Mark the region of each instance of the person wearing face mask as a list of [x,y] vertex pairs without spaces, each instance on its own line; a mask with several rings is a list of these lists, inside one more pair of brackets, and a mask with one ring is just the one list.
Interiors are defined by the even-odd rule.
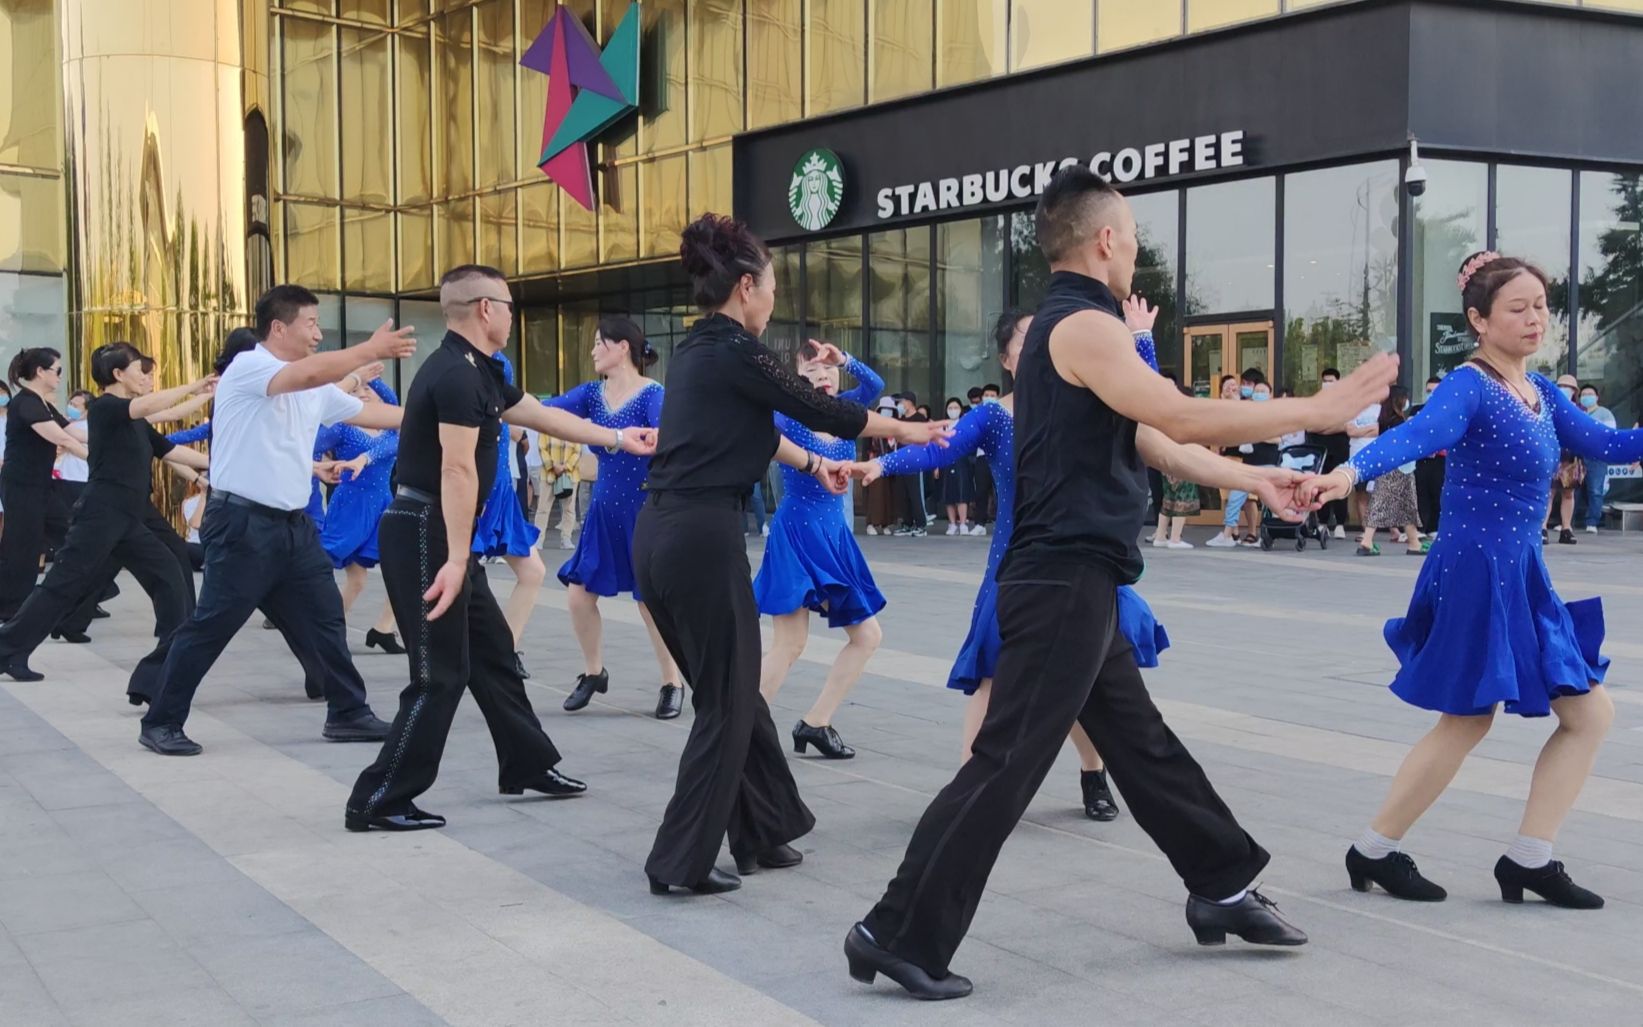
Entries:
[[[655,622],[636,583],[631,551],[636,521],[645,498],[644,483],[651,464],[649,456],[606,452],[599,458],[600,470],[582,514],[582,531],[575,551],[558,570],[558,580],[567,588],[573,630],[584,658],[584,670],[562,708],[573,713],[587,706],[594,694],[607,691],[609,679],[603,658],[603,634],[598,599],[626,593],[633,597],[647,630],[659,670],[660,686],[653,716],[670,720],[682,712],[683,678],[656,629]],[[585,383],[545,404],[583,416],[598,425],[615,429],[654,428],[660,423],[665,389],[644,373],[659,357],[637,324],[627,318],[611,316],[600,319],[592,354],[594,368],[601,380]]]
[[[1258,503],[1251,503],[1249,494],[1241,490],[1230,490],[1225,493],[1225,504],[1223,514],[1223,530],[1206,543],[1211,548],[1252,547],[1258,545],[1259,511]],[[1245,401],[1255,401],[1258,386],[1266,386],[1262,399],[1269,400],[1271,396],[1263,374],[1258,369],[1249,368],[1238,379],[1226,374],[1219,383],[1221,399]],[[1249,463],[1254,452],[1254,443],[1222,449],[1223,455]],[[1274,458],[1269,466],[1275,466],[1278,461]]]
[[[1416,467],[1412,463],[1400,466],[1375,479],[1375,490],[1371,493],[1364,530],[1357,551],[1359,557],[1371,557],[1381,555],[1374,542],[1377,529],[1402,529],[1405,533],[1407,555],[1425,556],[1420,542],[1418,509],[1415,496],[1413,473]],[[1402,386],[1392,386],[1378,422],[1379,433],[1384,433],[1407,421],[1408,393]]]
[[[62,493],[66,508],[71,509],[82,493],[89,474],[89,466],[84,457],[64,449],[59,452],[57,463],[57,483]],[[93,397],[88,390],[77,390],[69,395],[63,412],[68,421],[66,431],[84,446],[87,442],[85,416],[86,407]]]
[[[1430,541],[1435,541],[1440,529],[1441,515],[1441,499],[1445,474],[1446,454],[1441,451],[1417,461],[1415,475],[1417,506],[1420,522]],[[1419,414],[1431,397],[1442,380],[1435,375],[1428,378],[1425,384],[1422,403],[1411,408],[1410,417]]]
[[[1608,484],[1608,464],[1600,459],[1587,457],[1583,459],[1585,482],[1584,495],[1585,501],[1584,524],[1587,534],[1596,534],[1602,521],[1604,505]],[[1600,424],[1610,428],[1617,428],[1617,422],[1612,412],[1600,404],[1600,392],[1595,384],[1588,383],[1581,386],[1579,393],[1579,406],[1590,416]]]
[[[1565,448],[1560,454],[1559,464],[1553,478],[1548,511],[1548,519],[1555,513],[1559,521],[1559,544],[1576,545],[1572,524],[1576,494],[1584,490],[1586,469],[1581,456]],[[1557,390],[1573,404],[1580,391],[1578,380],[1572,375],[1564,374],[1557,379]],[[1542,543],[1548,540],[1547,531],[1542,527]]]
[[[978,449],[975,462],[976,478],[976,497],[971,510],[971,518],[974,524],[971,534],[979,536],[987,534],[997,520],[997,491],[992,469],[984,454]],[[994,383],[986,383],[981,390],[981,405],[1000,403],[1001,387]]]
[[[776,512],[753,591],[761,613],[773,618],[774,638],[761,663],[760,691],[766,703],[772,702],[808,643],[810,612],[825,613],[829,627],[843,629],[848,641],[836,656],[819,697],[791,730],[795,749],[802,754],[811,745],[826,759],[848,759],[856,752],[843,742],[831,721],[883,639],[877,615],[887,602],[873,579],[850,525],[853,520],[847,497],[838,497],[792,468],[784,470],[784,499]],[[798,372],[821,393],[864,405],[873,402],[883,390],[883,381],[872,369],[831,344],[810,341],[800,356]],[[775,420],[783,436],[812,453],[839,462],[851,462],[857,449],[853,441],[814,431],[780,413]],[[839,392],[841,369],[858,383],[850,391]]]
[[[950,466],[937,469],[932,472],[938,481],[948,520],[947,535],[970,535],[969,515],[974,498],[974,452],[962,456]],[[950,397],[946,404],[946,418],[955,423],[967,410],[957,397]]]

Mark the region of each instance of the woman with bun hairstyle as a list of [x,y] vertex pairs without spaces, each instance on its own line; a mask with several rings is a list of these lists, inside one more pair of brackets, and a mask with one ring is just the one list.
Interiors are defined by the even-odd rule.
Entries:
[[47,538],[61,539],[67,531],[68,513],[59,489],[53,487],[53,469],[59,448],[82,460],[88,456],[86,446],[67,432],[67,420],[54,404],[62,373],[61,353],[49,347],[24,348],[12,359],[8,374],[12,395],[5,421],[5,461],[0,467],[0,505],[8,512],[4,532],[0,534],[0,621],[14,616],[35,585]]
[[1447,451],[1442,532],[1427,554],[1405,617],[1387,622],[1383,633],[1401,666],[1390,688],[1403,702],[1438,713],[1437,723],[1406,755],[1379,810],[1345,856],[1351,887],[1367,893],[1374,883],[1403,900],[1442,901],[1446,890],[1422,876],[1400,845],[1406,833],[1446,789],[1468,754],[1488,733],[1498,708],[1525,717],[1557,716],[1557,724],[1537,759],[1517,836],[1493,868],[1502,899],[1517,904],[1529,890],[1556,906],[1599,909],[1603,898],[1575,884],[1552,854],[1553,841],[1590,772],[1615,710],[1602,683],[1609,662],[1599,651],[1605,632],[1599,599],[1564,602],[1552,587],[1540,543],[1550,485],[1562,448],[1586,458],[1629,464],[1643,457],[1643,431],[1618,431],[1587,416],[1548,379],[1527,369],[1543,341],[1549,318],[1545,273],[1523,260],[1484,250],[1467,259],[1457,276],[1462,305],[1477,346],[1472,358],[1444,377],[1418,415],[1384,433],[1339,468],[1307,484],[1311,502],[1342,498],[1357,484],[1440,451]]
[[[584,671],[562,706],[568,713],[584,709],[596,693],[606,693],[610,681],[603,660],[603,631],[597,600],[626,592],[634,597],[654,648],[661,680],[654,717],[665,720],[677,717],[682,709],[682,682],[678,667],[664,645],[635,580],[632,556],[634,527],[644,500],[644,485],[651,459],[619,451],[599,454],[599,474],[593,484],[589,504],[582,513],[582,531],[574,552],[558,571],[558,579],[568,588],[571,623],[584,658]],[[602,317],[596,332],[592,353],[594,369],[601,380],[585,383],[544,404],[562,408],[610,429],[659,426],[664,392],[662,385],[642,373],[656,362],[657,354],[637,325],[626,317]]]
[[690,684],[695,718],[680,761],[676,785],[645,867],[653,894],[665,894],[673,886],[710,894],[739,888],[740,878],[713,865],[727,832],[738,871],[795,866],[803,857],[788,843],[810,831],[815,819],[799,796],[766,703],[759,693],[761,638],[743,532],[747,497],[772,458],[810,474],[835,494],[846,491],[846,465],[817,456],[782,438],[773,419],[778,411],[809,428],[843,438],[877,434],[915,445],[946,437],[946,425],[895,421],[813,388],[759,341],[775,306],[775,281],[769,250],[737,220],[708,213],[682,231],[681,258],[703,316],[673,352],[657,447],[646,488],[651,495],[638,516],[634,542],[635,580],[668,650]]

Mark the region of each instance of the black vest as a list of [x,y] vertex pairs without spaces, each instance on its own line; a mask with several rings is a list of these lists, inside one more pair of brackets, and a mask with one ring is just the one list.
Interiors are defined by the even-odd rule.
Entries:
[[1091,391],[1069,383],[1055,371],[1048,344],[1053,331],[1069,314],[1094,309],[1121,318],[1119,303],[1105,284],[1075,272],[1055,272],[1025,338],[1015,377],[1015,433],[1017,489],[1014,532],[999,578],[1010,578],[1009,564],[1031,557],[1098,562],[1110,568],[1121,584],[1136,581],[1144,567],[1137,542],[1148,502],[1147,474],[1135,445],[1137,424],[1112,410]]

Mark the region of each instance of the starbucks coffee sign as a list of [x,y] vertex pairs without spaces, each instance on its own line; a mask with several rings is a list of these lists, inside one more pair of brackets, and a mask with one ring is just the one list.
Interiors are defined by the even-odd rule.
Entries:
[[830,224],[839,211],[843,199],[844,183],[841,162],[835,153],[826,148],[814,148],[805,153],[795,165],[788,189],[789,210],[797,224],[808,231],[818,231]]

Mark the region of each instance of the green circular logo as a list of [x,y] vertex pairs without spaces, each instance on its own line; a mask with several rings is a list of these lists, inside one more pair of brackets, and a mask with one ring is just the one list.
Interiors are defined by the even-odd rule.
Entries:
[[835,153],[826,148],[815,148],[805,153],[795,165],[788,193],[790,211],[797,224],[810,231],[817,231],[827,226],[837,214],[842,203],[844,184],[841,162]]

